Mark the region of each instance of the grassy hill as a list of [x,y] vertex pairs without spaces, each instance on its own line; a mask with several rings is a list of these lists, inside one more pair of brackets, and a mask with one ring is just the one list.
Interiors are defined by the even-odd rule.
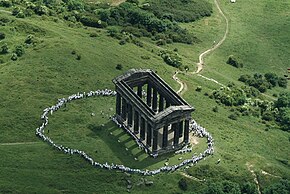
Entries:
[[[10,53],[0,55],[1,62],[0,68],[0,193],[127,193],[126,179],[130,179],[133,184],[132,193],[182,193],[178,183],[184,178],[188,186],[186,193],[207,193],[211,187],[218,188],[228,180],[235,184],[230,187],[248,188],[243,183],[248,182],[250,186],[256,188],[251,170],[256,174],[262,191],[266,191],[271,185],[278,184],[283,179],[289,179],[289,133],[266,125],[258,118],[247,116],[232,120],[227,117],[232,113],[230,108],[219,104],[204,95],[220,87],[197,76],[182,74],[178,77],[189,86],[183,97],[196,108],[193,118],[213,135],[215,142],[215,154],[194,166],[180,171],[145,178],[155,182],[152,186],[136,186],[143,176],[135,175],[129,176],[123,173],[93,168],[80,157],[66,155],[55,150],[35,137],[34,132],[40,122],[39,118],[44,108],[53,104],[60,98],[79,92],[105,88],[114,89],[111,79],[131,68],[149,68],[154,70],[177,91],[179,85],[171,78],[176,69],[164,63],[158,52],[164,49],[172,50],[177,49],[182,58],[184,65],[188,65],[190,70],[194,70],[199,54],[210,47],[223,36],[225,24],[212,1],[207,1],[213,4],[213,12],[211,16],[192,23],[179,24],[197,37],[201,42],[189,45],[178,43],[156,46],[155,42],[146,37],[140,38],[144,45],[142,48],[131,43],[120,45],[118,40],[108,36],[106,29],[91,28],[69,22],[54,16],[34,16],[23,18],[17,18],[8,13],[12,8],[1,8],[0,17],[6,19],[0,30],[6,34],[6,38],[0,41],[0,47],[6,42]],[[237,79],[242,74],[275,72],[282,77],[289,65],[289,11],[290,5],[289,1],[260,0],[254,7],[252,1],[244,0],[233,4],[226,1],[220,1],[221,6],[230,20],[230,33],[224,44],[213,53],[206,58],[206,65],[202,74],[213,78],[225,84],[231,82],[242,85]],[[168,157],[171,165],[177,163],[180,155],[169,154],[156,159],[150,158],[139,150],[130,137],[108,120],[108,115],[114,114],[114,98],[96,98],[72,103],[50,117],[49,134],[57,143],[85,150],[100,162],[111,162],[125,164],[136,168],[151,169],[162,166]],[[33,35],[35,43],[24,46],[25,53],[15,61],[9,59],[16,45],[24,45],[28,35]],[[238,69],[225,63],[230,55],[238,56],[244,64],[244,68]],[[198,153],[205,148],[205,139],[199,139],[199,144],[193,148]],[[276,88],[268,91],[267,95],[290,90],[281,88]],[[116,64],[122,64],[123,70],[116,70]],[[202,86],[202,92],[195,92],[197,86]],[[218,112],[211,111],[217,105]],[[191,178],[185,177],[183,173],[189,174]],[[189,154],[181,156],[185,158],[190,157]],[[90,116],[92,112],[96,113],[95,117]],[[218,158],[222,161],[217,164]],[[138,161],[133,160],[137,157]]]

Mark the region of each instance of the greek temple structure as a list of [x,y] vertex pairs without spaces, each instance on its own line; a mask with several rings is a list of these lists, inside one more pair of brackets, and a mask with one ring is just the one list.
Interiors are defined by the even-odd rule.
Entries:
[[131,134],[141,143],[148,153],[154,156],[179,149],[182,146],[189,143],[189,125],[191,118],[191,113],[195,109],[191,106],[183,99],[162,79],[152,70],[132,69],[112,80],[116,88],[116,117],[118,122],[122,123],[126,130],[132,132]]

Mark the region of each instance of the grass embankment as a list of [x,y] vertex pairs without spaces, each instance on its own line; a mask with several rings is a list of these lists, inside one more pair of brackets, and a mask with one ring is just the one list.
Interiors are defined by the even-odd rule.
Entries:
[[[178,85],[171,77],[175,69],[165,64],[151,49],[157,49],[152,43],[146,42],[145,50],[132,44],[119,45],[117,40],[108,37],[105,31],[88,28],[72,28],[62,21],[55,22],[45,17],[35,16],[31,18],[17,19],[5,13],[0,14],[16,22],[3,27],[7,35],[6,40],[9,46],[21,44],[25,41],[27,34],[33,34],[39,41],[35,47],[26,48],[24,55],[16,60],[0,64],[0,134],[0,143],[27,142],[38,142],[34,144],[0,145],[0,192],[7,193],[51,193],[70,192],[109,193],[126,192],[126,178],[133,181],[132,193],[177,193],[182,191],[178,188],[178,182],[183,176],[178,172],[158,175],[146,178],[155,182],[152,187],[136,186],[141,177],[137,175],[128,176],[121,173],[93,168],[81,158],[60,153],[36,138],[34,132],[40,121],[39,116],[44,108],[55,103],[57,99],[81,91],[107,88],[114,89],[111,79],[131,68],[149,68],[154,70],[176,90]],[[204,96],[204,92],[210,92],[219,86],[198,77],[179,75],[187,84],[188,90],[183,97],[196,108],[193,118],[212,133],[215,140],[215,155],[186,170],[193,176],[207,181],[203,182],[188,179],[188,193],[201,191],[212,181],[218,182],[227,179],[240,183],[248,181],[253,183],[253,178],[246,165],[251,164],[258,175],[262,189],[281,179],[262,174],[261,169],[276,176],[289,177],[289,165],[280,161],[289,161],[289,134],[277,129],[265,130],[266,126],[257,119],[250,117],[240,117],[236,121],[228,119],[230,109],[219,105],[219,112],[213,112],[212,108],[217,105],[214,100]],[[242,1],[235,4],[221,3],[232,23],[229,38],[222,47],[209,56],[206,62],[205,74],[223,82],[236,81],[240,74],[255,72],[265,73],[271,71],[282,74],[280,67],[285,68],[289,60],[287,38],[284,34],[275,35],[275,29],[290,17],[286,9],[289,3],[278,3],[271,0],[258,1],[259,6],[253,6],[251,1]],[[110,123],[107,116],[114,113],[114,98],[99,97],[92,99],[73,102],[50,117],[49,134],[58,143],[84,150],[101,162],[123,163],[129,166],[150,169],[163,165],[166,157],[170,157],[170,164],[176,163],[179,156],[165,156],[155,160],[140,152],[130,137]],[[183,56],[186,64],[194,64],[200,52],[207,48],[223,35],[224,23],[215,9],[213,15],[194,24],[182,24],[195,33],[202,42],[196,45],[173,44],[165,47],[173,49],[176,47]],[[243,69],[237,69],[225,63],[230,54],[238,55],[243,61],[245,65]],[[204,149],[203,138],[195,151],[198,152]],[[118,63],[123,65],[123,71],[114,69]],[[196,92],[195,88],[199,85],[203,87],[202,92]],[[144,55],[149,56],[149,60],[140,59]],[[92,32],[97,34],[97,37],[89,37]],[[217,159],[221,159],[221,163],[216,165]],[[271,59],[278,62],[274,64],[270,63]],[[272,8],[265,5],[272,2]],[[37,31],[29,31],[33,26]],[[1,55],[6,61],[8,56]],[[290,29],[285,22],[285,29]],[[268,30],[262,29],[267,24]],[[76,59],[77,55],[81,56],[80,60]],[[93,111],[97,116],[91,117]],[[263,37],[264,41],[257,43]],[[77,52],[74,56],[71,51]],[[7,33],[16,28],[12,33]],[[136,156],[140,161],[135,161]]]

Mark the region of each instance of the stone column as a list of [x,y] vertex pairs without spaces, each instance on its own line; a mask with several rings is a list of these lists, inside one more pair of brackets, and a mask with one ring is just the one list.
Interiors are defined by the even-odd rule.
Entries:
[[152,87],[151,83],[148,83],[147,86],[147,104],[150,108],[151,107],[152,99],[151,100],[152,92]]
[[123,97],[122,100],[122,117],[125,121],[127,118],[127,103],[125,99]]
[[133,122],[133,108],[131,104],[128,104],[128,125],[130,129],[132,126],[132,122],[133,124],[132,120]]
[[120,116],[121,114],[121,96],[117,91],[116,100],[116,114]]
[[137,94],[141,99],[142,97],[142,85],[138,85],[137,88]]
[[162,94],[160,94],[159,99],[159,111],[158,109],[159,112],[163,111],[164,107],[164,98]]
[[163,135],[162,144],[162,148],[166,148],[168,145],[168,125],[167,125],[163,127]]
[[180,121],[179,124],[179,138],[183,136],[183,129],[184,125],[183,127],[183,121]]
[[152,149],[153,153],[156,153],[158,148],[158,130],[154,129],[153,130],[153,148]]
[[158,95],[157,90],[154,86],[153,88],[153,107],[152,108],[154,112],[157,112],[157,108],[158,102],[157,101],[158,99]]
[[147,124],[147,133],[146,144],[150,147],[151,147],[152,139],[152,127],[148,122]]
[[189,142],[189,119],[187,119],[185,120],[184,135],[184,142],[187,143]]
[[134,133],[137,134],[139,133],[139,112],[135,110],[134,113]]
[[141,122],[140,126],[141,124],[140,129],[140,138],[141,140],[145,140],[145,131],[146,129],[145,124],[145,120],[141,115],[140,118],[141,116],[141,121],[139,122]]
[[172,123],[172,126],[174,130],[174,143],[173,144],[174,146],[178,145],[179,141],[179,124],[178,123],[174,123],[173,125]]

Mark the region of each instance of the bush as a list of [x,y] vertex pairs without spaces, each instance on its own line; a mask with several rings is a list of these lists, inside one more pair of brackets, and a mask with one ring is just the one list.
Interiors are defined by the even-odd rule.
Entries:
[[202,87],[201,86],[197,86],[196,90],[197,92],[201,92],[202,91]]
[[179,188],[184,191],[186,191],[188,188],[187,180],[185,178],[181,178],[178,183]]
[[182,66],[182,60],[180,56],[179,57],[178,53],[173,52],[166,50],[165,51],[161,51],[161,56],[163,59],[166,64],[167,62],[167,64],[172,66],[178,68],[181,66]]
[[21,45],[19,45],[15,47],[15,49],[14,53],[19,57],[21,57],[25,52],[24,47]]
[[1,1],[0,2],[0,6],[4,7],[8,7],[7,8],[12,6],[12,2],[9,0],[3,0]]
[[236,113],[232,113],[234,114],[231,114],[227,117],[232,120],[237,120],[239,115]]
[[6,43],[2,45],[1,48],[1,54],[6,54],[10,51],[8,51],[9,49],[7,44]]
[[77,60],[81,60],[81,55],[79,53],[76,58]]
[[227,64],[229,64],[237,68],[242,68],[243,67],[243,63],[239,62],[237,58],[236,58],[232,55],[230,56],[229,57],[227,61]]
[[117,70],[122,70],[123,68],[122,64],[117,64],[116,67]]
[[37,41],[34,35],[30,34],[26,37],[25,42],[27,44],[33,44],[37,42]]
[[16,53],[12,53],[11,58],[11,60],[16,61],[18,58]]
[[285,78],[280,77],[278,80],[278,83],[279,87],[287,88],[287,79]]
[[214,111],[212,112],[218,112],[219,111],[218,106],[214,106],[212,110]]
[[0,33],[0,40],[1,40],[5,39],[6,35],[5,37],[5,33],[1,32]]
[[212,12],[212,8],[211,4],[206,1],[202,0],[195,1],[187,0],[150,0],[149,2],[150,6],[143,7],[143,9],[146,9],[152,12],[156,16],[160,19],[167,19],[172,21],[183,22],[192,22],[196,20],[206,16],[210,16]]

